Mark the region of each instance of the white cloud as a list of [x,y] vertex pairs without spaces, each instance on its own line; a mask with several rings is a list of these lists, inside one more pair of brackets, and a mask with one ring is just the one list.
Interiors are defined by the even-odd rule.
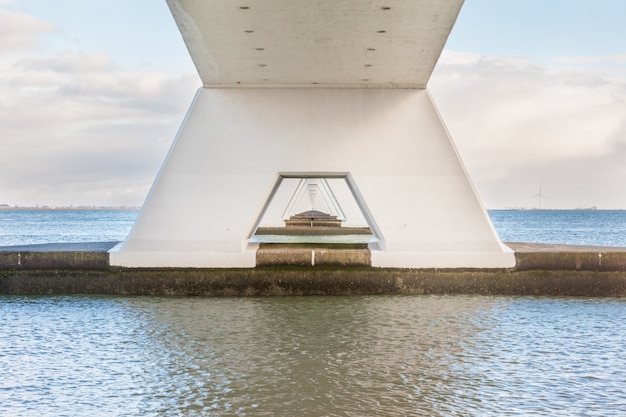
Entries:
[[554,197],[548,203],[555,207],[601,206],[608,207],[626,207],[626,174],[623,167],[626,160],[626,80],[608,78],[593,72],[570,69],[558,69],[538,66],[521,59],[487,57],[446,51],[443,55],[430,82],[430,89],[478,189],[488,207],[531,206],[535,203],[529,199],[543,183],[546,194],[550,188]]
[[23,51],[35,49],[38,45],[39,36],[53,31],[55,27],[51,23],[38,19],[25,13],[0,8],[0,56]]
[[558,56],[552,59],[553,61],[558,63],[573,64],[601,63],[626,63],[626,54],[614,54],[612,55],[600,55],[578,56]]
[[[119,67],[111,56],[101,53],[41,53],[47,34],[55,33],[54,25],[22,13],[0,8],[0,135],[3,141],[0,156],[0,204],[62,204],[141,205],[200,82],[195,72],[176,76],[160,71],[131,70]],[[604,66],[599,70],[549,67],[534,65],[522,58],[493,57],[445,51],[429,83],[433,96],[487,207],[531,206],[537,203],[531,199],[542,183],[546,207],[575,207],[579,206],[626,207],[626,78],[617,76]],[[572,65],[621,63],[621,54],[607,57],[561,57],[558,63]]]
[[[27,205],[35,204],[64,205],[96,204],[103,205],[137,205],[141,204],[160,166],[196,90],[200,84],[196,74],[173,75],[156,71],[127,70],[119,68],[104,54],[82,54],[67,52],[53,56],[39,56],[33,48],[27,54],[23,48],[21,54],[6,54],[0,57],[0,133],[3,142],[0,157],[0,203]],[[12,36],[24,45],[35,45],[34,39],[40,32],[28,29]]]

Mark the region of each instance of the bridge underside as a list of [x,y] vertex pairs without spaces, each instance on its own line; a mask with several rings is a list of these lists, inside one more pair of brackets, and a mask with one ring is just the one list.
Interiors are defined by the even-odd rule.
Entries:
[[425,88],[429,78],[462,5],[463,0],[342,0],[320,1],[266,0],[167,0],[170,8],[205,87],[316,87]]
[[300,178],[299,190],[306,189],[307,180],[312,197],[326,201],[325,207],[340,207],[331,215],[345,216],[370,229],[371,266],[420,268],[481,267],[513,267],[515,255],[499,241],[425,86],[463,1],[403,1],[375,2],[351,0],[328,2],[259,1],[237,4],[230,1],[170,1],[170,6],[203,82],[127,241],[109,257],[113,265],[136,267],[255,267],[258,244],[255,234],[259,226],[283,221],[286,209],[296,207],[285,183]]

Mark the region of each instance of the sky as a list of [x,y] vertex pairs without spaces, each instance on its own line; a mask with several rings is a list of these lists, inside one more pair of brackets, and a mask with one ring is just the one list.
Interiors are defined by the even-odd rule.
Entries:
[[[66,206],[141,206],[197,90],[202,85],[164,0],[0,0],[0,204]],[[490,209],[519,207],[572,208],[626,209],[626,24],[626,1],[617,0],[466,0],[428,86],[484,205]]]

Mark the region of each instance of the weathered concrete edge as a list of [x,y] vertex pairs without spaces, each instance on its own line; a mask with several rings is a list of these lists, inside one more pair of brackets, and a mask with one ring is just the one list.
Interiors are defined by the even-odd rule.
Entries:
[[[515,269],[385,269],[369,267],[324,266],[306,267],[290,266],[243,269],[183,269],[161,268],[144,269],[110,267],[108,252],[96,250],[30,251],[0,251],[0,294],[92,294],[159,295],[246,296],[284,295],[413,294],[479,294],[626,297],[626,249],[518,243],[509,245],[515,249],[516,265]],[[368,264],[367,259],[358,258],[356,263]],[[353,254],[362,255],[357,249]],[[337,262],[329,258],[328,263]]]
[[[516,271],[535,270],[556,270],[615,272],[626,271],[626,248],[614,248],[556,245],[517,243],[508,243],[515,251]],[[24,251],[0,251],[0,270],[39,270],[54,269],[77,270],[108,270],[110,266],[110,255],[107,251],[89,250],[56,250],[50,251],[26,250]],[[315,249],[315,263],[311,259],[311,251],[308,247],[285,250],[276,244],[274,250],[261,247],[257,252],[257,265],[264,267],[275,265],[303,266],[308,264],[331,265],[337,268],[370,265],[370,252],[366,249],[342,247],[331,250],[321,247]]]
[[110,267],[110,257],[108,252],[96,251],[16,251],[12,252],[4,251],[0,251],[0,270],[39,270],[54,269],[77,270],[108,270]]
[[220,269],[139,269],[79,270],[0,270],[0,294],[30,295],[71,294],[209,296],[275,296],[298,295],[362,295],[385,294],[407,295],[422,294],[465,294],[604,297],[626,297],[626,272],[571,271],[552,271],[542,270],[524,271],[502,270],[412,270],[365,268],[291,268]]
[[626,252],[515,252],[516,265],[515,271],[536,270],[559,270],[582,271],[594,271],[598,272],[607,271],[611,271],[615,272],[626,271]]

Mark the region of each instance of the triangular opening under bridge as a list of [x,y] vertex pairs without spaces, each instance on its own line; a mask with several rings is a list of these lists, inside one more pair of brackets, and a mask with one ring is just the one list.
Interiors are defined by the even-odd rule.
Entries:
[[361,244],[366,243],[372,248],[379,249],[383,242],[382,236],[353,179],[348,173],[280,173],[249,236],[249,243],[335,243],[344,244],[357,243]]

